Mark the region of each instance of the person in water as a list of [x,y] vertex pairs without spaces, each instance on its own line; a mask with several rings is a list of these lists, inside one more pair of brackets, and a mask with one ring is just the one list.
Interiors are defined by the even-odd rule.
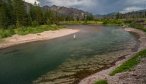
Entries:
[[76,37],[75,33],[73,36],[74,40]]

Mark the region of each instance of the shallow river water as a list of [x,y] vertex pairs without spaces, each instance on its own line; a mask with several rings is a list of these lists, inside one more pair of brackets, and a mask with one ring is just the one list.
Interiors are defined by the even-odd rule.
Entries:
[[[44,82],[48,82],[48,84],[57,84],[65,83],[67,84],[72,83],[80,79],[77,74],[78,72],[89,71],[95,71],[103,67],[107,64],[111,63],[121,56],[126,55],[127,55],[129,51],[130,53],[132,48],[134,48],[137,42],[134,36],[128,32],[124,31],[122,28],[118,27],[109,26],[81,25],[71,25],[66,28],[77,29],[81,30],[79,31],[81,32],[75,33],[76,37],[74,40],[73,36],[75,35],[70,35],[50,40],[46,41],[36,42],[24,44],[19,45],[5,49],[0,50],[0,84],[32,84],[32,82],[37,83]],[[81,78],[82,78],[82,74],[80,74]]]

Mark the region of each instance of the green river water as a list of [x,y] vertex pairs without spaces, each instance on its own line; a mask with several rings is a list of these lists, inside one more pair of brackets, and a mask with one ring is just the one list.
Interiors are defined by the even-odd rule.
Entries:
[[[76,37],[74,40],[73,35],[70,35],[50,40],[37,42],[23,44],[8,48],[0,50],[0,84],[32,84],[33,81],[36,80],[43,75],[48,73],[46,79],[52,79],[54,80],[51,80],[55,82],[59,80],[53,78],[58,78],[67,74],[71,75],[76,73],[78,71],[83,70],[87,70],[93,68],[93,69],[97,69],[104,60],[102,60],[98,65],[99,60],[103,57],[103,58],[107,57],[107,59],[111,58],[110,56],[112,51],[114,54],[113,56],[118,54],[119,56],[118,50],[122,53],[126,50],[128,50],[134,48],[137,42],[134,36],[128,32],[124,31],[122,28],[118,27],[107,26],[83,25],[69,25],[71,26],[67,26],[67,28],[75,29],[79,29],[81,31],[77,33],[76,32]],[[62,79],[61,82],[65,77],[67,81],[68,80],[66,76]],[[38,80],[43,82],[41,78]],[[60,77],[56,77],[55,74],[58,76]]]

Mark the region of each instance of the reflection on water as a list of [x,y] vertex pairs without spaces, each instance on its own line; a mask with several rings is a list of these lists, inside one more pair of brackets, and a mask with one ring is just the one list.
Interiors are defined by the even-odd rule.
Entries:
[[74,29],[76,28],[81,30],[80,32],[75,34],[77,38],[73,39],[74,34],[72,35],[67,36],[47,41],[38,42],[25,44],[10,48],[2,50],[0,50],[0,84],[30,84],[39,77],[43,76],[34,83],[45,82],[47,81],[49,84],[53,84],[57,83],[59,84],[62,82],[68,84],[77,81],[80,77],[75,73],[86,71],[95,71],[111,63],[116,60],[120,57],[128,54],[135,45],[136,43],[135,38],[130,33],[126,32],[122,29],[117,27],[107,27],[97,26],[93,26],[73,25],[75,26],[70,26],[68,27]]

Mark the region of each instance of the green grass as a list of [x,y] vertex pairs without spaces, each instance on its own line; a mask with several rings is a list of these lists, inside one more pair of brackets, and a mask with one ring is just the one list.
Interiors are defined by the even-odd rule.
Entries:
[[95,84],[108,84],[107,80],[98,80],[100,81],[96,81]]
[[14,30],[12,29],[0,29],[0,38],[10,37],[11,36],[15,34]]
[[15,34],[22,35],[31,34],[40,33],[46,31],[53,30],[57,30],[61,28],[63,28],[63,26],[53,25],[40,25],[42,26],[30,27],[23,27],[12,29],[0,29],[0,38],[4,38],[9,37]]
[[102,24],[102,22],[100,21],[62,21],[61,24]]
[[40,25],[42,26],[30,27],[23,27],[25,28],[21,27],[23,28],[18,28],[14,30],[16,34],[22,35],[31,34],[39,33],[44,31],[53,30],[57,30],[61,28],[63,28],[63,26],[51,25]]
[[146,57],[146,49],[144,50],[143,50],[134,55],[133,57],[125,62],[120,66],[118,67],[109,74],[112,76],[116,75],[115,74],[123,72],[128,71],[135,67],[136,65],[140,63],[140,59]]
[[119,19],[102,19],[99,21],[103,22],[103,25],[113,25],[122,26],[124,24],[123,20]]
[[145,32],[146,32],[146,28],[145,30],[144,25],[134,21],[132,23],[132,21],[128,23],[128,27],[129,25],[130,27],[142,30]]

